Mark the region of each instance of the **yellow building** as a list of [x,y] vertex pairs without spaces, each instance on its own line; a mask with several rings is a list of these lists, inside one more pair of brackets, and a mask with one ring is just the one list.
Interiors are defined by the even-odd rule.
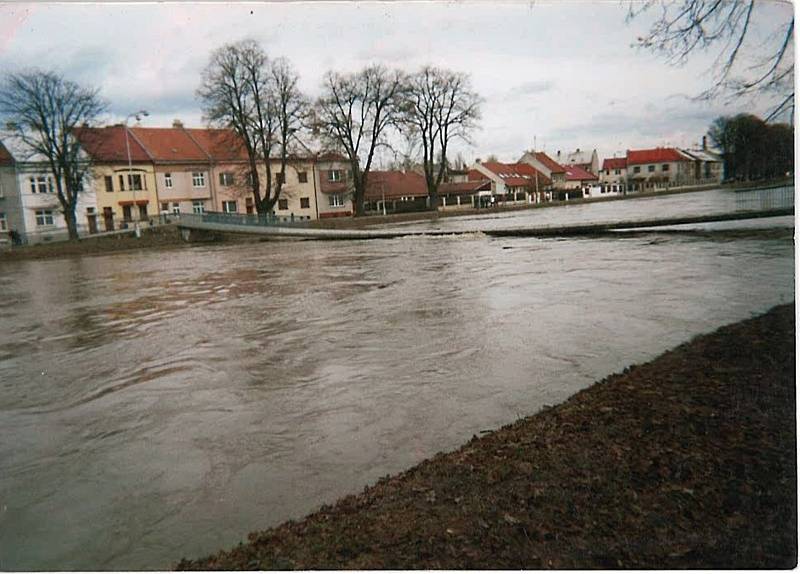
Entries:
[[144,226],[149,224],[150,219],[158,216],[158,200],[153,159],[132,131],[122,124],[103,128],[80,128],[75,132],[83,148],[92,159],[92,185],[96,195],[100,231],[109,231],[128,228],[133,222],[138,221]]

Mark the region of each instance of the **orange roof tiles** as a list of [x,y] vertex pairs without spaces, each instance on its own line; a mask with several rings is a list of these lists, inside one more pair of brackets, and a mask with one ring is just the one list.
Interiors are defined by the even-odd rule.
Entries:
[[577,165],[566,166],[566,181],[574,181],[597,180],[598,177],[582,168]]
[[[84,150],[97,162],[124,162],[128,160],[128,156],[124,126],[120,125],[101,128],[80,127],[74,130],[75,134]],[[153,160],[145,149],[141,146],[135,137],[129,137],[128,142],[130,149],[130,158],[132,162],[149,162]]]
[[142,128],[132,127],[131,132],[145,148],[155,162],[209,162],[209,155],[181,128]]
[[384,198],[409,197],[424,197],[428,195],[427,186],[424,176],[416,172],[410,171],[370,171],[367,181],[367,187],[365,191],[365,199],[378,200]]
[[0,142],[0,166],[7,166],[14,165],[15,161],[11,154],[3,144],[4,143]]
[[536,159],[546,167],[553,173],[565,173],[564,167],[551,158],[544,152],[535,152],[534,155]]
[[604,160],[602,170],[618,169],[622,169],[626,168],[627,162],[627,158],[624,157],[620,158],[608,158]]

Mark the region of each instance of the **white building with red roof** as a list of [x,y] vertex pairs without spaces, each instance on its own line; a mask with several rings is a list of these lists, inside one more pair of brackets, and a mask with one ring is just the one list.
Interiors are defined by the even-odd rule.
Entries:
[[628,175],[627,172],[627,157],[614,157],[612,158],[607,158],[603,161],[602,168],[599,175],[601,184],[615,192],[623,190],[627,184]]
[[527,163],[543,174],[551,180],[551,185],[553,189],[564,189],[566,186],[566,171],[564,167],[542,151],[529,150],[525,152],[519,160],[519,163]]
[[512,204],[535,203],[544,202],[547,198],[547,191],[551,186],[552,182],[549,178],[529,164],[524,162],[512,163],[488,162],[477,162],[472,166],[469,176],[469,180],[486,179],[491,180],[491,191],[486,195],[490,204]]
[[634,184],[638,190],[659,187],[688,185],[694,183],[693,170],[694,165],[693,159],[686,155],[676,148],[653,148],[640,150],[628,150],[626,160],[628,182]]

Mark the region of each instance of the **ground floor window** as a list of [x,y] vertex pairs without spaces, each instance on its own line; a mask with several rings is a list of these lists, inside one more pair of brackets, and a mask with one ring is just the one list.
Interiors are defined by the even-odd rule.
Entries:
[[251,214],[254,212],[254,208],[253,199],[249,197],[247,198],[246,199],[246,212],[247,214]]
[[307,197],[301,197],[300,200],[300,207],[304,209],[310,208],[310,199]]
[[36,210],[36,222],[37,226],[50,226],[54,225],[54,218],[52,210]]
[[162,202],[161,205],[161,212],[164,213],[168,213],[169,211],[169,203],[167,202]]
[[172,213],[176,215],[179,215],[180,213],[180,204],[177,202],[173,202],[172,205]]
[[279,199],[278,202],[278,209],[281,210],[288,210],[288,200],[286,199]]
[[204,203],[203,201],[195,200],[192,205],[193,213],[198,214],[202,214],[205,212],[205,208]]
[[123,208],[123,220],[126,221],[131,221],[132,219],[131,210],[131,206],[129,205],[124,205]]
[[1,212],[0,213],[0,231],[7,231],[7,223],[5,213]]
[[344,203],[342,194],[331,194],[329,197],[329,205],[332,207],[343,207]]
[[222,204],[223,212],[226,213],[235,213],[237,212],[237,208],[236,201],[223,201]]

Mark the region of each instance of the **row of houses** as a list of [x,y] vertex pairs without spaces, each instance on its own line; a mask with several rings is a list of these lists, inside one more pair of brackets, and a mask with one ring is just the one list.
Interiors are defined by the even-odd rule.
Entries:
[[[176,120],[171,128],[149,128],[118,125],[100,128],[78,128],[75,133],[92,166],[83,183],[76,211],[79,234],[91,234],[126,229],[136,222],[146,226],[173,214],[215,211],[244,214],[255,212],[253,198],[248,184],[250,169],[246,153],[231,129],[188,129]],[[44,158],[31,154],[21,142],[13,137],[0,135],[0,230],[28,243],[56,240],[66,236],[66,223],[56,195],[53,177]],[[350,191],[351,172],[346,158],[337,154],[325,153],[290,157],[285,173],[281,173],[279,160],[271,160],[272,178],[283,178],[282,192],[274,211],[276,217],[289,220],[301,220],[353,215]],[[258,173],[262,181],[267,175],[262,164]]]
[[[447,180],[439,189],[439,209],[452,209],[564,201],[592,197],[601,197],[678,187],[719,184],[723,176],[723,158],[707,149],[704,137],[702,147],[697,149],[659,148],[627,151],[625,156],[604,159],[601,167],[596,150],[565,153],[557,152],[555,159],[542,151],[528,150],[514,163],[478,160],[467,169],[449,170]],[[386,213],[425,208],[428,196],[424,178],[418,171],[373,171],[366,194],[368,210]]]
[[[116,231],[137,224],[148,225],[177,214],[215,212],[250,214],[256,212],[249,184],[250,168],[246,152],[231,129],[186,128],[177,119],[170,128],[129,127],[121,124],[99,128],[80,127],[75,133],[92,167],[84,181],[76,212],[79,231],[82,235]],[[722,178],[722,159],[705,148],[705,137],[701,149],[659,148],[627,151],[624,157],[606,158],[601,167],[596,150],[555,153],[555,159],[543,151],[528,150],[514,163],[478,160],[471,166],[449,170],[439,189],[438,209],[445,210],[560,201],[706,183],[719,183]],[[0,133],[0,231],[16,240],[33,243],[66,237],[66,226],[47,161],[32,154],[16,138]],[[291,156],[284,174],[277,159],[271,161],[272,178],[283,178],[282,193],[272,215],[282,220],[310,220],[352,215],[352,175],[346,158],[333,152]],[[426,183],[420,170],[371,171],[364,197],[367,213],[396,213],[430,208]],[[259,176],[263,182],[266,169],[259,165]]]

